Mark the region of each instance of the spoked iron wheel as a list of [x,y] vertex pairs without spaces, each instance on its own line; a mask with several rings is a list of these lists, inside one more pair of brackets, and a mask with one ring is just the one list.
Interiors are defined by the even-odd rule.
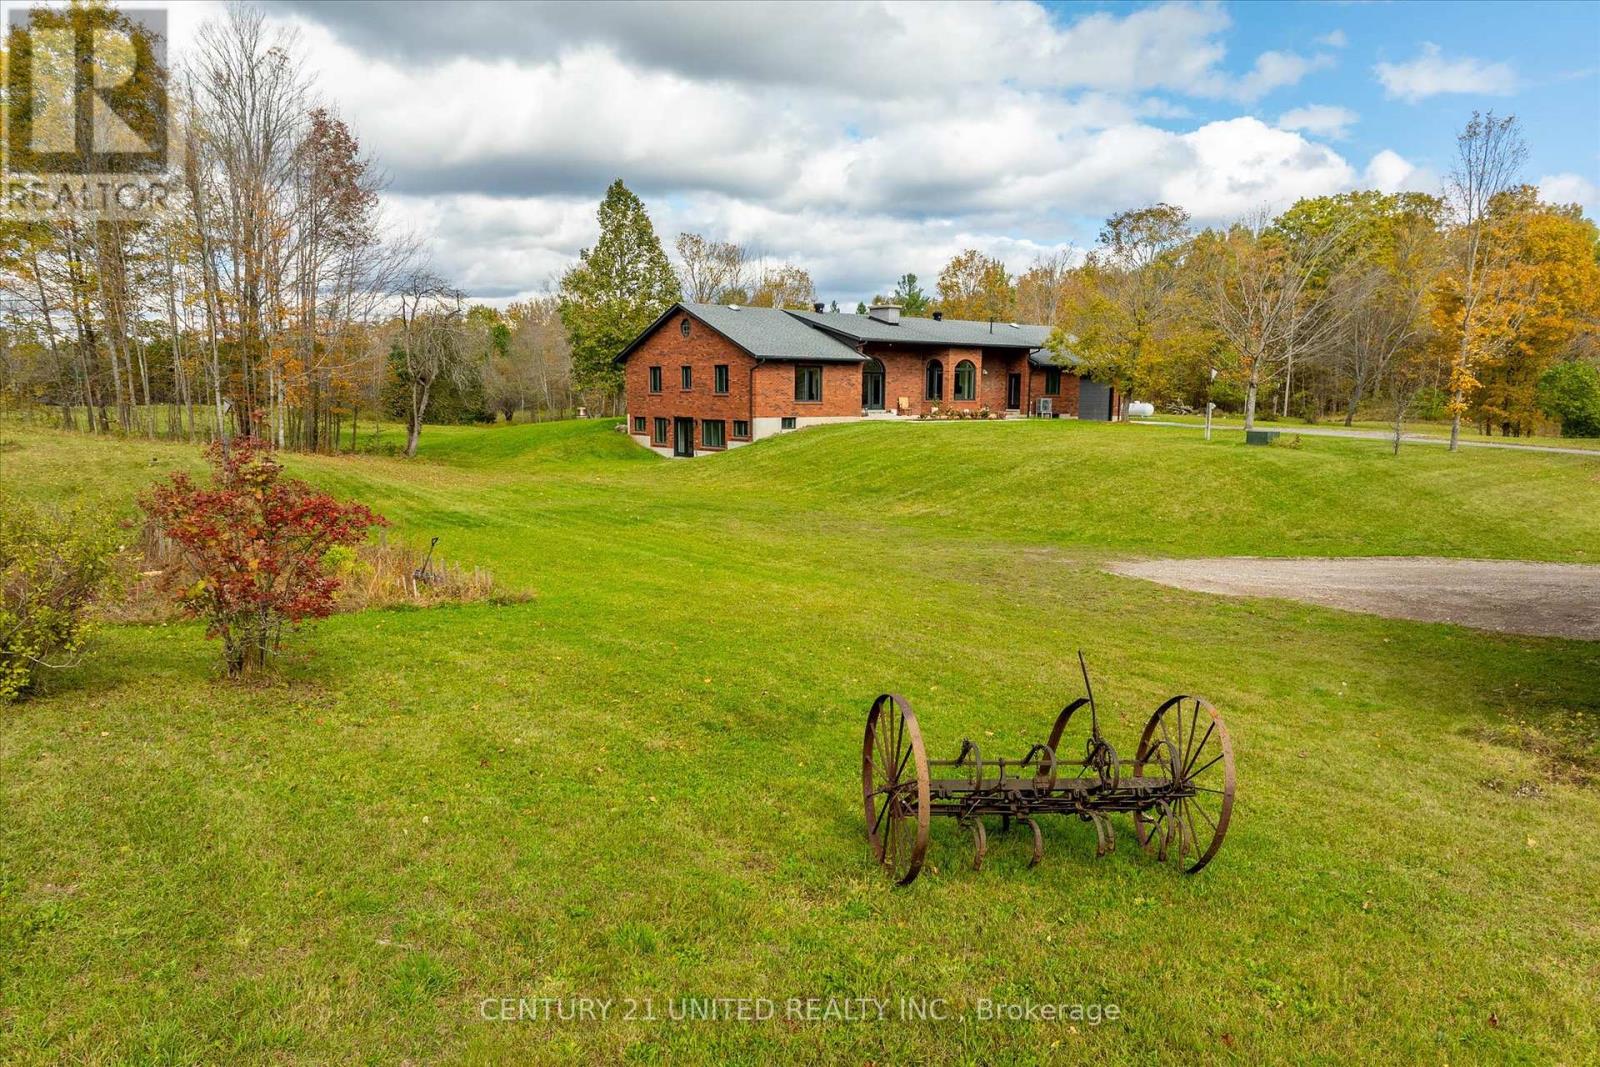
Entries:
[[1173,862],[1191,874],[1203,869],[1219,850],[1228,828],[1235,792],[1235,769],[1230,737],[1219,713],[1207,700],[1191,696],[1177,696],[1164,703],[1151,717],[1140,740],[1133,771],[1135,777],[1169,778],[1175,795],[1154,808],[1135,813],[1135,829],[1139,844],[1162,860]]
[[863,788],[867,833],[873,856],[900,885],[908,885],[917,878],[923,864],[929,838],[930,792],[928,764],[917,720],[909,704],[897,694],[883,694],[873,703],[867,721],[863,746]]

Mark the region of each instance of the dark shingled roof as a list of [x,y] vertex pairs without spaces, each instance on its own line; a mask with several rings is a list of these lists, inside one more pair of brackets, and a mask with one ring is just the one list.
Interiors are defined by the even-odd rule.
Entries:
[[711,327],[756,358],[768,360],[849,363],[861,363],[865,359],[853,345],[871,340],[916,345],[1025,349],[1032,365],[1073,367],[1080,361],[1070,353],[1057,354],[1045,346],[1051,331],[1046,326],[1000,322],[903,317],[899,323],[890,323],[864,315],[837,312],[826,313],[686,302],[673,305],[615,358],[620,363],[666,319],[681,309]]
[[1033,349],[1044,347],[1051,331],[1047,326],[966,320],[902,317],[898,323],[885,322],[868,315],[838,312],[825,313],[794,311],[789,314],[829,331],[860,341],[882,341],[949,346],[1022,348]]
[[1013,324],[1008,322],[902,317],[897,324],[854,313],[790,311],[790,314],[819,328],[858,341],[873,341],[944,346],[1000,348],[1027,348],[1031,364],[1040,367],[1076,367],[1080,361],[1072,352],[1057,353],[1045,346],[1052,331],[1049,327],[1033,324]]
[[1054,367],[1075,368],[1080,362],[1080,358],[1070,351],[1060,353],[1048,348],[1030,350],[1029,355],[1029,360],[1032,365],[1038,367]]
[[716,304],[688,303],[683,305],[690,313],[725,335],[755,356],[765,359],[864,363],[864,358],[852,347],[823,332],[802,325],[790,313],[780,309]]
[[683,302],[670,308],[615,358],[620,363],[665,319],[680,309],[719,332],[755,358],[770,360],[846,363],[861,363],[865,360],[854,348],[826,332],[808,326],[780,309]]

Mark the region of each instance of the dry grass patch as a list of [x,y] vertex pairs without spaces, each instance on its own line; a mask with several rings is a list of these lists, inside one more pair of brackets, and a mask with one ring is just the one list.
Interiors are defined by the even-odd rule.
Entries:
[[[337,547],[328,553],[324,563],[340,580],[335,613],[403,607],[431,607],[450,604],[514,604],[533,600],[532,592],[504,588],[487,568],[460,564],[445,558],[434,544],[432,552],[404,542],[392,542],[382,530],[377,540],[352,549]],[[174,599],[176,592],[198,579],[177,548],[158,528],[146,521],[119,559],[124,595],[98,604],[98,618],[107,622],[141,624],[167,623],[182,617]]]

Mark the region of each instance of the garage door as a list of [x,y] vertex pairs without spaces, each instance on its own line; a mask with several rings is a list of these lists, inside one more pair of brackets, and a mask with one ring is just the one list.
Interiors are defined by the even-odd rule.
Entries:
[[1109,385],[1084,379],[1079,384],[1079,419],[1102,421],[1111,421],[1113,414],[1111,408],[1112,391]]

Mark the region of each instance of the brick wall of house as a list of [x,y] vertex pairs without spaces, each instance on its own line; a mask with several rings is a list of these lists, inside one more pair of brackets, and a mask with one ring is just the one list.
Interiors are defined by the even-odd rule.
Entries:
[[[1005,380],[1002,372],[999,384],[1000,405],[995,404],[984,376],[985,354],[983,350],[972,348],[904,348],[881,344],[868,344],[866,351],[885,365],[886,407],[894,411],[902,398],[907,400],[904,414],[919,415],[937,405],[944,411],[952,408],[977,410],[986,403],[995,410],[1003,408]],[[958,402],[954,399],[956,366],[963,360],[969,360],[974,364],[977,390],[975,400]],[[939,360],[942,369],[943,399],[935,401],[926,397],[927,367],[932,360]]]
[[[727,439],[733,440],[733,420],[750,420],[751,371],[756,362],[733,342],[692,317],[679,313],[663,324],[632,353],[624,365],[624,384],[629,432],[637,437],[634,419],[641,416],[646,419],[644,437],[648,440],[656,416],[669,419],[668,444],[670,448],[673,420],[681,416],[695,419],[695,450],[704,449],[702,419],[725,420]],[[721,363],[729,367],[729,388],[726,396],[714,393],[714,368]],[[649,391],[649,367],[661,367],[662,389],[658,395]],[[681,369],[685,364],[692,368],[692,390],[681,389]],[[691,323],[689,337],[683,337],[680,323],[686,319]]]
[[1007,408],[1008,379],[1010,374],[1017,373],[1023,375],[1019,385],[1019,409],[1025,409],[1027,403],[1028,375],[1026,355],[1003,350],[991,350],[985,353],[984,367],[989,371],[981,377],[980,392],[981,402],[997,413],[1004,412]]
[[885,365],[885,408],[891,411],[897,410],[902,399],[906,400],[905,413],[913,414],[920,413],[923,403],[925,357],[917,351],[882,345],[867,345],[867,354],[872,355]]
[[[967,410],[976,410],[983,406],[984,354],[981,349],[961,348],[951,348],[947,350],[944,358],[945,388],[945,400],[941,407]],[[956,368],[961,361],[971,361],[974,366],[974,399],[969,401],[956,401],[955,395]]]
[[820,403],[796,401],[796,367],[802,365],[786,361],[760,363],[755,372],[756,417],[834,418],[839,417],[860,417],[862,413],[861,364],[841,364],[833,363],[811,364],[822,368],[822,399]]
[[[1079,378],[1064,369],[1060,372],[1060,388],[1058,394],[1052,395],[1046,392],[1046,380],[1047,372],[1044,368],[1033,367],[1031,373],[1030,393],[1032,398],[1049,396],[1053,402],[1053,410],[1058,415],[1075,417],[1078,413],[1078,396]],[[1030,410],[1034,406],[1033,400],[1029,400]]]

